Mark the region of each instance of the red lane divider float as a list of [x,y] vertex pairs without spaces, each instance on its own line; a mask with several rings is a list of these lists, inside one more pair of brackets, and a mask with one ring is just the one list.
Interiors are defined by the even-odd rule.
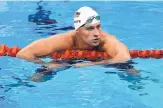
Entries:
[[[67,50],[65,51],[59,52],[55,52],[51,54],[51,58],[54,59],[85,59],[94,60],[100,58],[105,59],[109,58],[109,55],[105,52],[92,51],[84,50]],[[163,50],[130,50],[130,54],[132,58],[154,58],[159,59],[163,58]],[[22,49],[16,46],[14,46],[10,48],[7,46],[3,44],[0,44],[0,56],[8,56],[15,57],[17,53]]]

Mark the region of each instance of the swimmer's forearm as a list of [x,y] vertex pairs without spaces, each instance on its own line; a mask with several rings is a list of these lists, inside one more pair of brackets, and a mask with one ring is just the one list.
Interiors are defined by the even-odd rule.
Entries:
[[19,53],[15,56],[17,57],[28,61],[31,62],[38,64],[44,64],[44,61],[40,60],[39,58],[34,55],[29,55],[31,54],[27,55],[26,53],[26,55]]
[[125,62],[131,59],[129,58],[123,58],[115,57],[115,58],[103,60],[101,61],[94,62],[80,63],[75,64],[72,66],[79,67],[88,66],[99,65],[112,64],[116,63]]
[[74,67],[82,67],[87,66],[100,65],[108,64],[110,62],[107,60],[101,60],[103,61],[93,62],[79,63],[73,64]]
[[19,53],[15,56],[17,57],[28,61],[31,62],[42,65],[43,66],[49,69],[52,69],[60,67],[65,66],[65,63],[63,66],[63,64],[51,62],[47,63],[41,60],[36,56],[33,54],[31,54],[27,53],[29,54],[25,53]]
[[42,64],[42,65],[46,63],[38,58],[37,58],[33,60],[29,60],[32,62],[38,64]]
[[28,59],[24,59],[30,62],[32,62],[38,64],[44,65],[46,63],[38,58],[26,58]]
[[120,63],[125,62],[131,59],[129,58],[124,59],[126,58],[122,59],[123,58],[111,58],[113,59],[108,59],[97,62],[93,62],[90,64],[95,65],[102,65],[107,64]]

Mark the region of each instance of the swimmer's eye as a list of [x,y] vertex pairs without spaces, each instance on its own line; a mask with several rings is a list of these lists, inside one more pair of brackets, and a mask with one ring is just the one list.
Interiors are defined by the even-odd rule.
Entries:
[[[85,28],[87,29],[85,30],[91,31],[95,29],[95,27],[91,26],[89,26]],[[97,25],[96,28],[98,29],[102,28],[101,27],[101,25]]]
[[100,29],[101,27],[101,25],[99,25],[95,28]]
[[93,27],[89,26],[91,27],[86,27],[86,30],[91,31],[95,28]]

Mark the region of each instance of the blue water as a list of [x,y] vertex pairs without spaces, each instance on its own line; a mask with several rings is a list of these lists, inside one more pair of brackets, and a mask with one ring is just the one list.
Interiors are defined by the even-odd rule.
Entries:
[[[0,57],[0,108],[7,108],[48,108],[162,108],[163,102],[163,59],[132,59],[137,64],[131,64],[137,69],[141,70],[138,77],[135,77],[124,73],[115,68],[110,68],[106,66],[96,66],[77,68],[70,68],[66,70],[59,71],[45,82],[33,82],[26,79],[33,75],[38,67],[37,65],[17,58],[9,57]],[[73,28],[73,16],[75,11],[80,7],[86,5],[96,9],[101,16],[101,21],[103,30],[114,35],[129,47],[129,49],[163,49],[163,18],[163,2],[86,2],[42,2],[38,5],[41,5],[45,11],[52,11],[48,19],[55,19],[58,23],[48,24],[37,23],[29,21],[29,15],[33,15],[37,12],[36,8],[38,8],[37,2],[4,2],[0,1],[0,44],[5,44],[10,47],[15,45],[21,48],[27,45],[34,40],[50,36],[50,35],[65,32]]]

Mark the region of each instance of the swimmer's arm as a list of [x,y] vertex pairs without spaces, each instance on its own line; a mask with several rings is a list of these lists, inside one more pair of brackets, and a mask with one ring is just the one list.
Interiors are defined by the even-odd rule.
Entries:
[[[68,46],[69,48],[69,42],[68,44],[69,40],[68,42],[69,39],[66,39],[69,37],[65,36],[68,34],[56,34],[58,35],[47,37],[49,38],[45,38],[37,40],[28,45],[17,53],[16,57],[27,60],[28,61],[33,62],[39,64],[44,64],[44,62],[38,58],[41,58],[39,57],[47,56],[54,52],[55,51],[59,51],[67,49]],[[64,42],[67,41],[67,43]]]
[[48,41],[47,39],[39,39],[41,40],[37,40],[28,45],[24,48],[19,51],[16,56],[17,57],[31,62],[39,64],[43,64],[44,62],[38,58],[41,56],[44,56],[49,54],[52,50],[52,49],[51,47],[47,48],[46,45],[46,44]]
[[104,51],[107,52],[108,55],[111,56],[111,59],[104,60],[98,63],[101,63],[99,64],[112,63],[120,63],[125,62],[131,59],[131,57],[128,49],[126,45],[125,45],[117,39],[115,37],[111,37],[113,38],[109,40],[110,39],[106,40],[106,42],[103,47]]

